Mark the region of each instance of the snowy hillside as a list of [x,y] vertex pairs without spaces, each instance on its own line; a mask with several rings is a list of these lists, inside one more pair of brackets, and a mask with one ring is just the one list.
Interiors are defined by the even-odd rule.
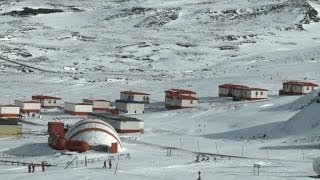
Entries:
[[[71,125],[82,119],[65,114],[59,110],[55,111],[43,111],[40,119],[25,118],[19,123],[23,125],[23,136],[19,138],[0,138],[0,179],[53,179],[59,175],[59,179],[167,179],[197,179],[200,170],[202,179],[305,179],[315,175],[312,169],[312,160],[319,156],[319,113],[320,104],[315,102],[318,90],[302,96],[278,96],[284,80],[299,80],[320,84],[320,2],[300,0],[164,0],[116,0],[112,1],[98,0],[93,1],[73,0],[40,1],[34,0],[2,0],[0,4],[0,75],[1,89],[0,104],[12,104],[15,99],[30,99],[31,95],[42,94],[61,97],[64,102],[80,102],[85,98],[107,99],[112,101],[119,99],[120,91],[129,90],[150,93],[150,104],[146,105],[145,114],[131,115],[144,121],[144,134],[120,134],[124,149],[122,153],[130,153],[132,160],[116,155],[111,170],[102,169],[102,160],[109,158],[110,154],[93,151],[82,153],[66,153],[48,147],[47,122],[55,120]],[[230,98],[218,98],[218,86],[224,83],[234,83],[254,87],[268,89],[268,99],[264,101],[247,101],[235,102]],[[199,105],[195,108],[169,111],[164,108],[164,91],[172,88],[180,88],[195,91],[199,97]],[[28,174],[25,166],[7,163],[2,160],[39,163],[44,160],[57,166],[51,167],[42,174],[38,168],[35,174]],[[254,164],[261,164],[261,173],[259,177],[252,174]],[[79,162],[65,169],[68,162],[77,157]],[[203,161],[195,162],[197,153],[203,154]],[[84,157],[91,159],[89,166],[84,168]],[[172,155],[168,157],[168,147],[173,149]],[[118,171],[114,169],[118,162]]]

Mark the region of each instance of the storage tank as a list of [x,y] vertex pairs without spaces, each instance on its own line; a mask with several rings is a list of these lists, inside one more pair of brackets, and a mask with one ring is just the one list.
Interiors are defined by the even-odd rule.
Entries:
[[65,136],[65,140],[68,141],[83,141],[89,144],[91,148],[92,149],[99,148],[104,146],[106,150],[107,149],[111,148],[112,144],[113,143],[117,143],[117,150],[119,153],[122,149],[122,144],[120,138],[117,133],[115,129],[109,124],[101,120],[97,119],[87,119],[79,121],[70,128]]
[[70,151],[76,151],[81,153],[84,152],[88,151],[90,148],[89,149],[89,144],[87,142],[74,140],[75,141],[67,141],[65,144],[66,149]]
[[51,135],[56,134],[54,135],[59,135],[59,137],[63,137],[63,139],[65,134],[64,127],[64,123],[58,122],[48,122],[48,131],[49,135]]
[[51,148],[52,147],[53,149],[60,150],[64,150],[65,148],[65,141],[63,137],[61,137],[54,135],[50,135],[48,139],[48,142]]

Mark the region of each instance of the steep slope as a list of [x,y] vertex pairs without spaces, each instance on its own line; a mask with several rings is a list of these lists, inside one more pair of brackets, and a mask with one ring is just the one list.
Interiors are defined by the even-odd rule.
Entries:
[[301,136],[318,135],[319,130],[320,126],[320,114],[319,116],[320,103],[317,102],[317,96],[315,99],[315,95],[320,91],[314,91],[282,107],[281,111],[274,113],[286,113],[286,109],[288,111],[301,109],[292,117],[286,121],[272,123],[255,126],[248,128],[232,131],[222,133],[210,134],[204,136],[212,139],[261,139],[267,138],[268,139],[279,138],[292,135],[297,136]]

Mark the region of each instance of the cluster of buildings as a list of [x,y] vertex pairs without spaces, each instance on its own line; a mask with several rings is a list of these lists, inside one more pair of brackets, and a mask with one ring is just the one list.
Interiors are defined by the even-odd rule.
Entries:
[[[83,99],[83,101],[79,103],[69,102],[64,102],[63,110],[66,113],[77,116],[86,116],[90,118],[96,118],[111,124],[114,129],[119,133],[143,132],[143,121],[133,118],[118,115],[121,114],[140,114],[145,112],[145,104],[150,103],[150,94],[142,92],[131,91],[120,91],[120,99],[116,100],[114,106],[112,106],[110,101],[102,99]],[[31,117],[39,117],[42,108],[48,109],[53,108],[61,108],[63,103],[61,98],[52,96],[42,95],[35,95],[29,100],[15,100],[14,104],[6,105],[0,105],[0,119],[11,119],[13,123],[15,119],[18,119],[24,116]],[[268,98],[268,89],[252,87],[236,84],[223,84],[219,86],[219,97],[233,97],[233,100],[262,100]],[[165,91],[165,106],[167,110],[176,109],[191,108],[197,106],[199,102],[199,99],[197,93],[193,91],[181,89],[170,89]],[[283,82],[283,88],[279,91],[279,95],[302,95],[319,88],[319,85],[310,82],[292,81]],[[3,132],[0,126],[0,137]],[[17,127],[17,132],[19,132],[19,127]]]

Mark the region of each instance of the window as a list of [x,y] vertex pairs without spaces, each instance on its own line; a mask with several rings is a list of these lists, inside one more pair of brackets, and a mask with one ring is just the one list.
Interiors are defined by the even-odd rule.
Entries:
[[307,87],[307,90],[309,90],[309,87]]
[[136,110],[133,112],[136,113]]
[[51,100],[49,100],[49,103],[51,103]]
[[57,104],[56,103],[56,101],[55,99],[53,103]]
[[190,100],[190,104],[193,104],[193,100]]
[[258,91],[256,91],[256,95],[258,95]]
[[260,95],[263,95],[263,92],[261,92]]

